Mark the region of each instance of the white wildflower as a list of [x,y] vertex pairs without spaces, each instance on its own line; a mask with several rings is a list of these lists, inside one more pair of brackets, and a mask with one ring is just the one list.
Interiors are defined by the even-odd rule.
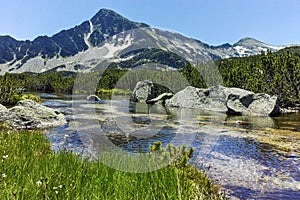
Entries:
[[8,155],[5,155],[1,157],[4,159],[4,160],[8,158]]
[[2,175],[2,178],[6,178],[7,176],[4,172]]
[[43,185],[42,184],[42,180],[41,182],[40,180],[35,183],[39,186]]
[[56,189],[55,193],[58,194],[58,191]]

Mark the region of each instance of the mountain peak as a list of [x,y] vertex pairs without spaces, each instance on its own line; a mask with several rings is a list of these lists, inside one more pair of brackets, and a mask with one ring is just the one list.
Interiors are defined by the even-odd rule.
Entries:
[[260,41],[250,37],[247,37],[240,39],[238,42],[233,45],[234,46],[250,46],[248,45],[253,46],[261,46],[261,45],[265,46],[266,44]]
[[135,22],[131,21],[124,17],[112,10],[103,8],[105,9],[101,9],[92,17],[91,22],[95,25],[101,25],[110,24],[110,25],[114,24],[118,25],[121,23],[127,24],[130,26],[135,26],[132,28],[145,27],[149,27],[149,25],[142,23]]
[[113,16],[121,18],[123,18],[123,17],[114,11],[109,9],[108,9],[105,8],[101,9],[95,14],[93,18],[98,18],[109,16]]
[[[173,57],[174,53],[192,63],[197,63],[199,60],[204,61],[211,61],[211,59],[218,59],[236,56],[245,56],[254,55],[269,49],[276,51],[283,47],[274,47],[263,43],[255,39],[247,37],[240,40],[233,47],[229,44],[224,44],[220,46],[211,46],[201,42],[192,38],[188,38],[180,34],[152,28],[148,24],[132,21],[109,9],[100,9],[92,18],[73,28],[63,30],[52,36],[40,36],[32,41],[18,41],[9,36],[0,36],[0,74],[7,72],[11,72],[18,73],[27,71],[40,73],[39,72],[52,69],[59,70],[76,71],[81,70],[86,71],[97,70],[100,62],[104,59],[109,59],[124,60],[131,65],[133,62],[125,59],[135,59],[134,63],[139,63],[140,56],[143,55],[142,60],[156,59],[157,57],[166,59],[164,62],[173,67],[178,65],[170,62],[169,56]],[[122,53],[131,51],[132,49],[141,48],[143,49],[151,47],[162,49],[166,53],[157,55],[157,51],[147,51],[141,54],[142,51],[134,51],[135,57],[121,58]],[[106,57],[97,55],[103,50],[107,51]]]

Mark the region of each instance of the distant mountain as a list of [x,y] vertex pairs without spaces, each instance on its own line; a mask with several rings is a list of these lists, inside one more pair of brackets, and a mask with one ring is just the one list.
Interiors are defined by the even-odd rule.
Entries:
[[254,55],[262,51],[269,49],[276,51],[285,47],[283,46],[271,46],[251,38],[245,38],[239,41],[235,45],[226,44],[218,46],[211,46],[200,41],[185,36],[180,34],[153,28],[146,24],[131,21],[125,18],[113,11],[106,9],[101,9],[95,16],[79,25],[67,30],[64,30],[52,36],[40,36],[32,41],[19,41],[9,36],[0,36],[0,73],[10,72],[14,73],[31,72],[36,72],[38,73],[50,70],[61,71],[93,71],[108,66],[113,67],[130,68],[150,62],[168,66],[174,68],[182,68],[187,62],[196,63],[232,57],[240,57]]
[[288,46],[274,46],[268,45],[255,39],[247,37],[240,40],[232,46],[238,52],[240,57],[243,57],[257,54],[261,52],[262,51],[266,51],[269,49],[274,52],[284,48]]

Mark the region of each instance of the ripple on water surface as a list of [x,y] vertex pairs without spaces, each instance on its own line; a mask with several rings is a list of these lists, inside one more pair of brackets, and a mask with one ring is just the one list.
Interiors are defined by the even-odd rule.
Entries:
[[[205,170],[210,177],[228,191],[230,196],[242,199],[299,199],[300,181],[300,174],[299,170],[300,162],[299,152],[283,152],[278,150],[276,146],[264,143],[252,137],[256,130],[267,128],[278,128],[286,126],[290,123],[291,116],[287,117],[268,118],[234,117],[213,113],[205,113],[192,110],[165,109],[160,107],[151,107],[142,104],[132,105],[125,101],[107,101],[102,104],[97,105],[81,100],[76,101],[84,111],[95,108],[97,118],[97,124],[109,133],[107,137],[117,145],[127,151],[139,152],[141,149],[146,151],[153,142],[160,140],[165,144],[171,141],[178,144],[189,143],[196,149],[192,162],[200,168]],[[69,124],[52,130],[48,137],[55,149],[67,149],[86,154],[97,149],[89,147],[91,139],[96,146],[101,144],[96,138],[84,133],[84,129],[92,128],[94,121],[89,122],[89,114],[78,114],[77,118],[82,118],[79,128],[73,128],[73,114],[72,101],[68,99],[57,99],[53,96],[42,96],[48,99],[42,103],[50,107],[56,108],[67,115]],[[141,131],[146,127],[155,129],[157,133],[148,137],[142,137],[137,133],[131,137],[124,137],[117,132],[119,126],[126,123],[130,125],[122,127],[126,130],[139,127]],[[292,129],[299,130],[300,119],[299,115],[294,115]],[[114,119],[117,123],[111,123]],[[236,123],[240,121],[247,123]],[[90,124],[88,128],[84,126]],[[177,140],[173,139],[177,135]]]

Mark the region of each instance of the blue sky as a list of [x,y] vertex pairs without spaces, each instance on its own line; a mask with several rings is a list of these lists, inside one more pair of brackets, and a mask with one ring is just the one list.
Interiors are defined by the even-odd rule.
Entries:
[[253,37],[266,43],[274,45],[293,44],[300,44],[300,0],[2,0],[0,10],[0,35],[5,35],[9,34],[17,39],[29,39],[31,40],[40,35],[53,35],[61,30],[73,27],[92,17],[100,8],[108,8],[117,12],[127,18],[134,21],[144,22],[154,27],[175,31],[194,38],[209,44],[216,45],[227,43],[233,44],[243,37]]

